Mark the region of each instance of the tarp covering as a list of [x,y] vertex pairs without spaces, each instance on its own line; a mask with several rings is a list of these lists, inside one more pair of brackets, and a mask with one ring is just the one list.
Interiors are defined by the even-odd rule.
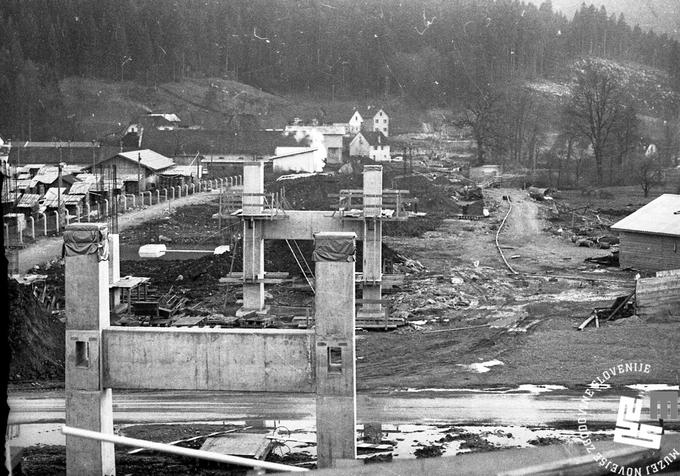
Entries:
[[314,261],[327,261],[338,262],[336,261],[348,262],[355,261],[355,253],[356,251],[355,240],[350,238],[323,238],[315,237],[315,248],[312,257]]
[[97,254],[99,261],[103,261],[108,260],[109,251],[108,246],[108,229],[106,224],[80,224],[78,225],[69,225],[64,232],[64,244],[63,253],[66,257],[71,256]]

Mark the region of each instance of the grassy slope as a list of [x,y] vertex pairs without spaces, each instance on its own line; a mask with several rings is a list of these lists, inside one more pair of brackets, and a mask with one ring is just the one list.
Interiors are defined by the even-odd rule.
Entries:
[[232,114],[248,114],[256,117],[261,128],[281,128],[294,117],[310,119],[323,110],[327,122],[347,122],[355,108],[376,110],[382,107],[392,116],[391,130],[421,130],[421,122],[429,120],[426,112],[395,97],[385,100],[370,98],[360,100],[349,98],[326,98],[303,94],[284,97],[271,94],[245,84],[217,78],[191,79],[176,83],[166,83],[155,86],[146,86],[133,82],[114,82],[95,79],[70,77],[61,81],[60,87],[69,116],[74,117],[79,124],[84,140],[119,132],[142,113],[153,112],[177,113],[184,125],[199,125],[209,129],[225,129],[229,118]]

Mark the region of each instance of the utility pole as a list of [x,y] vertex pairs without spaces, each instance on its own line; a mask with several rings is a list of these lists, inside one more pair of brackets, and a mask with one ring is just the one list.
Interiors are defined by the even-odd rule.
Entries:
[[138,159],[137,178],[138,188],[137,193],[138,193],[142,192],[141,175],[141,153],[138,153]]

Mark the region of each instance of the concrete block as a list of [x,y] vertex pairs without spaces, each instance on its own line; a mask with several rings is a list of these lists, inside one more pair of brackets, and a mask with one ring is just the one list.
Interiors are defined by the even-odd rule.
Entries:
[[80,331],[66,330],[65,355],[65,384],[67,389],[77,390],[88,390],[95,391],[100,389],[100,331]]
[[65,274],[67,282],[65,297],[66,319],[66,328],[72,330],[90,330],[108,326],[110,322],[109,317],[109,278],[108,261],[98,261],[97,254],[70,256],[65,259]]
[[318,464],[320,468],[332,467],[335,461],[342,459],[356,459],[356,405],[354,396],[325,396],[317,395],[317,412],[316,416],[317,432],[317,444]]
[[309,392],[315,391],[313,359],[313,330],[241,329],[126,328],[108,328],[103,331],[102,361],[103,365],[103,386],[112,388],[250,391]]
[[[66,401],[66,426],[113,434],[112,394],[110,390],[97,391],[67,390],[65,395]],[[113,444],[71,436],[66,436],[66,454],[67,476],[115,475],[115,457]]]

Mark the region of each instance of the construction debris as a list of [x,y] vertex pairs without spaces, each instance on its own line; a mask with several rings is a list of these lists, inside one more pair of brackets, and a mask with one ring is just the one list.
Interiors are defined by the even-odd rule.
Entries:
[[595,308],[590,315],[582,324],[578,326],[577,330],[583,330],[589,325],[594,322],[595,326],[599,328],[601,322],[613,321],[620,318],[629,317],[635,314],[635,291],[629,294],[617,297],[613,304],[609,307],[605,308]]
[[274,440],[267,438],[263,434],[251,433],[235,433],[226,435],[207,437],[200,449],[203,451],[207,451],[229,455],[245,457],[263,460],[267,457],[276,444]]

